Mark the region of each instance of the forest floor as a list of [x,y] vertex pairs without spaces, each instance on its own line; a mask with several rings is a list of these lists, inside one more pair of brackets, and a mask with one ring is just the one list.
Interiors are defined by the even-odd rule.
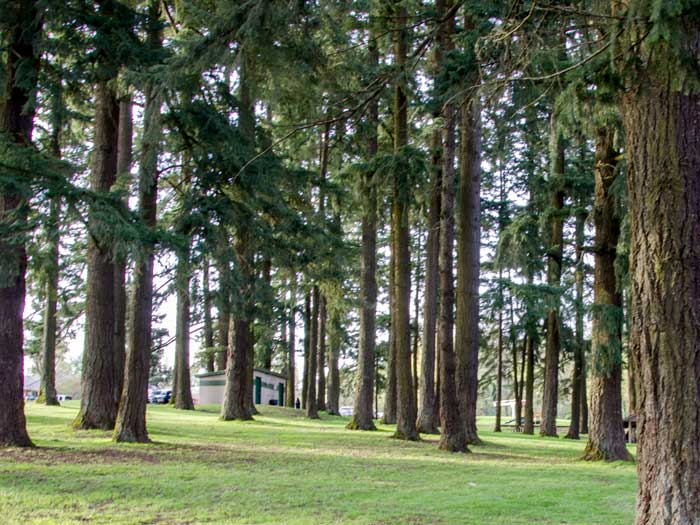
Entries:
[[390,439],[391,427],[382,427],[376,432],[351,432],[344,429],[347,418],[325,416],[319,421],[308,421],[292,408],[260,407],[262,413],[252,422],[220,422],[215,405],[187,413],[165,406],[149,406],[148,419],[152,445],[113,444],[107,431],[73,431],[69,425],[79,406],[74,400],[58,408],[27,404],[28,427],[36,449],[0,449],[0,522],[4,524],[71,524],[75,523],[144,524],[224,523],[324,524],[337,523],[368,524],[629,524],[634,516],[636,476],[634,463],[590,463],[579,460],[586,442],[527,436],[510,432],[492,433],[492,418],[479,421],[484,446],[473,447],[470,455],[455,455],[436,450],[437,436],[425,436],[422,442],[409,443]]

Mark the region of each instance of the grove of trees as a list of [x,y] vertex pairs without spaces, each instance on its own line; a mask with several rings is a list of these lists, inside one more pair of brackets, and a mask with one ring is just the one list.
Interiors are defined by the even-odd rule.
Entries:
[[[347,430],[376,431],[376,421],[396,426],[394,439],[419,440],[421,434],[440,434],[439,449],[463,454],[482,444],[476,424],[479,413],[496,413],[495,429],[586,440],[584,460],[630,460],[622,415],[637,421],[638,523],[700,523],[700,51],[699,0],[526,1],[422,0],[189,0],[1,0],[0,17],[0,447],[33,447],[24,416],[23,382],[26,353],[42,376],[38,403],[58,404],[55,367],[83,336],[81,397],[74,428],[111,430],[116,442],[150,442],[146,414],[149,386],[163,374],[163,349],[173,346],[172,402],[177,409],[194,410],[191,382],[196,371],[226,373],[221,420],[254,419],[253,368],[275,369],[287,377],[285,406],[294,407],[298,397],[307,418],[340,413],[342,399],[355,400]],[[506,422],[501,406],[512,398],[516,416]],[[163,316],[174,318],[175,334],[164,333]]]

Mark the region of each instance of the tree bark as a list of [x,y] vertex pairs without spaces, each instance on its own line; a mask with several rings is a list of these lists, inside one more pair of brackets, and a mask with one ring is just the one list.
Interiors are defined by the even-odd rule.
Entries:
[[615,273],[615,262],[620,234],[620,221],[615,209],[615,197],[610,190],[617,175],[615,168],[618,152],[613,148],[614,128],[608,126],[597,129],[595,173],[596,177],[594,210],[595,240],[594,302],[592,314],[592,368],[590,429],[584,458],[588,460],[632,460],[626,447],[622,416],[621,382],[622,376],[622,297]]
[[382,420],[382,424],[396,424],[396,419],[397,390],[396,388],[396,336],[395,334],[396,326],[394,318],[395,302],[395,295],[394,291],[395,285],[395,256],[392,249],[390,256],[389,267],[389,288],[390,316],[389,351],[387,361],[387,380],[384,404],[384,412]]
[[[87,287],[85,332],[85,347],[83,359],[80,411],[73,424],[75,428],[110,430],[114,428],[117,412],[117,404],[115,400],[114,339],[114,267],[110,240],[101,232],[109,228],[94,207],[89,210],[88,220],[89,228],[87,258]],[[95,132],[90,184],[93,192],[108,193],[116,180],[117,140],[119,113],[118,103],[110,85],[112,79],[100,79],[97,83],[95,94]]]
[[[26,427],[23,392],[23,313],[25,300],[27,257],[24,243],[0,238],[0,446],[32,446]],[[5,89],[0,107],[0,132],[7,133],[10,139],[27,148],[31,147],[34,113],[31,105],[27,105],[37,85],[40,52],[35,47],[41,27],[37,2],[30,0],[21,0],[8,9],[7,17],[16,19],[16,25],[7,28],[5,68]],[[16,222],[10,222],[10,226],[21,225],[25,218],[15,212],[24,204],[19,194],[6,187],[2,187],[0,195],[0,220],[7,221],[7,215],[17,217]],[[20,64],[24,70],[18,79],[18,68]]]
[[[114,333],[114,368],[115,402],[119,403],[123,389],[126,355],[127,292],[126,287],[126,272],[127,258],[125,253],[117,253],[114,259],[114,314],[115,318]],[[130,178],[131,174],[133,130],[132,113],[132,102],[130,96],[119,99],[119,116],[117,146],[117,180]],[[124,199],[124,205],[128,208],[128,192]]]
[[534,341],[531,335],[527,335],[525,339],[526,351],[526,366],[525,393],[525,419],[522,433],[531,435],[534,434],[534,347]]
[[291,282],[291,296],[289,317],[288,324],[288,330],[289,338],[287,344],[287,376],[285,394],[285,407],[295,408],[296,394],[295,390],[296,382],[296,364],[295,362],[296,352],[295,348],[296,344],[296,303],[297,299],[296,280],[296,273],[294,273]]
[[[128,347],[125,366],[124,384],[115,427],[114,440],[120,442],[150,442],[146,426],[146,407],[148,400],[148,384],[152,346],[153,284],[154,246],[150,239],[145,241],[137,257],[131,308],[131,321],[128,336]],[[158,159],[162,132],[162,124],[160,111],[161,95],[158,88],[152,82],[148,82],[145,89],[144,127],[141,145],[141,157],[139,173],[139,214],[144,226],[151,231],[155,230],[157,218]],[[152,49],[160,48],[162,38],[159,20],[160,4],[156,0],[152,0],[148,10],[150,27],[148,38],[149,44]]]
[[479,342],[479,284],[480,262],[480,211],[481,143],[480,110],[478,97],[474,97],[463,104],[460,114],[460,167],[459,212],[457,278],[456,349],[458,372],[458,393],[460,401],[460,410],[466,425],[467,443],[472,444],[481,444],[476,427],[476,407],[478,388]]
[[419,400],[420,404],[417,419],[417,428],[420,433],[437,434],[439,412],[436,408],[435,362],[436,358],[436,331],[438,300],[438,272],[441,202],[442,174],[442,143],[440,129],[433,132],[432,143],[431,168],[432,175],[431,194],[427,222],[426,262],[424,300],[422,354],[419,393]]
[[326,411],[326,376],[325,372],[326,362],[326,341],[327,309],[327,301],[325,295],[321,293],[320,297],[319,314],[318,335],[317,340],[317,372],[318,376],[317,393],[317,410],[322,411]]
[[[416,408],[414,404],[410,354],[410,313],[411,273],[410,268],[409,185],[405,168],[397,168],[394,173],[391,229],[392,237],[392,252],[395,256],[394,273],[394,303],[393,320],[395,340],[396,398],[396,418],[397,426],[394,437],[399,439],[414,440],[420,439],[416,427]],[[408,144],[408,99],[405,75],[408,41],[406,8],[401,0],[395,0],[393,4],[395,13],[394,52],[396,67],[402,72],[400,77],[394,84],[394,154],[399,156],[404,154],[404,149]]]
[[[563,183],[565,155],[564,143],[553,111],[550,120],[550,153],[551,157],[550,194],[550,205],[548,225],[550,230],[549,245],[547,255],[547,284],[553,288],[559,287],[562,269],[563,245],[563,221],[564,198]],[[547,311],[544,389],[540,435],[557,437],[556,423],[558,396],[558,381],[560,346],[559,298],[556,298],[556,305]]]
[[220,231],[221,244],[215,251],[215,263],[217,271],[219,275],[219,288],[216,297],[218,314],[217,329],[218,341],[215,360],[216,368],[219,372],[226,369],[229,351],[229,330],[230,324],[231,298],[230,275],[231,271],[228,253],[226,248],[229,244],[230,240],[229,234],[225,231]]
[[331,308],[329,323],[329,350],[328,369],[329,367],[328,382],[327,413],[334,415],[340,415],[340,380],[339,361],[342,339],[340,311],[336,305]]
[[317,354],[318,348],[319,323],[320,297],[320,292],[318,286],[313,286],[312,291],[311,330],[309,345],[309,349],[306,409],[306,416],[311,419],[319,419],[317,403],[316,387],[317,385],[317,370],[318,358]]
[[[367,173],[362,176],[361,184],[363,197],[362,202],[361,235],[361,285],[360,326],[358,357],[358,365],[353,415],[347,427],[353,430],[375,430],[372,395],[374,390],[376,350],[377,262],[377,189],[372,179],[373,173]],[[372,160],[378,152],[378,102],[374,98],[368,109],[368,117],[370,128],[367,143],[367,157]],[[368,53],[371,66],[377,68],[379,60],[379,54],[375,34],[373,20],[370,18],[370,30],[368,46]]]
[[584,348],[583,328],[584,306],[583,302],[584,282],[585,278],[584,273],[585,269],[583,257],[583,246],[585,239],[584,231],[587,212],[583,211],[576,215],[576,236],[575,256],[576,260],[575,283],[576,294],[575,305],[575,333],[574,366],[572,381],[571,408],[571,416],[569,429],[565,437],[569,439],[580,439],[581,386]]
[[188,245],[179,255],[176,271],[177,300],[176,315],[175,381],[173,387],[173,394],[175,401],[175,409],[194,410],[194,405],[191,392],[190,359],[189,345],[190,339],[190,281],[191,277],[190,250]]
[[302,382],[302,391],[301,408],[306,411],[307,403],[310,353],[311,347],[312,320],[311,301],[311,292],[306,292],[305,297],[304,322],[305,331],[304,336],[304,366]]
[[588,434],[589,429],[589,425],[588,423],[589,419],[587,387],[587,365],[584,351],[582,362],[581,385],[581,392],[580,427],[580,434]]
[[494,428],[494,432],[501,432],[501,414],[502,392],[503,368],[503,302],[501,282],[502,278],[502,269],[499,272],[499,293],[500,297],[499,301],[498,326],[497,361],[497,377],[496,400],[496,419]]
[[203,299],[203,340],[205,356],[205,368],[207,372],[214,372],[216,368],[215,357],[213,324],[211,312],[211,295],[209,281],[209,258],[205,257],[203,263],[202,291]]

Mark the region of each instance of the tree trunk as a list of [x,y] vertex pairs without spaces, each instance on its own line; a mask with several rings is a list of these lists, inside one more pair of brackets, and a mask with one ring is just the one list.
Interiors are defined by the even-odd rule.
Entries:
[[442,153],[441,134],[440,130],[433,131],[432,144],[431,169],[432,176],[431,187],[431,196],[427,221],[426,259],[423,322],[422,354],[419,390],[419,407],[417,419],[417,428],[420,433],[437,434],[439,410],[436,410],[435,364],[436,356],[436,328],[438,301],[438,268],[440,225],[440,203],[442,183]]
[[313,419],[319,419],[318,413],[316,389],[317,383],[318,345],[319,325],[320,295],[318,286],[313,286],[312,291],[311,331],[309,345],[308,369],[306,409],[306,417]]
[[[59,277],[60,218],[61,198],[57,195],[53,195],[50,201],[49,217],[46,228],[48,249],[45,267],[46,276],[45,289],[45,304],[43,320],[42,349],[42,364],[40,390],[36,402],[52,406],[58,406],[56,386],[55,367],[57,336],[57,312]],[[55,95],[54,110],[52,114],[51,148],[53,157],[57,159],[61,158],[60,136],[61,128],[63,124],[61,114],[65,110],[60,92]]]
[[496,419],[494,428],[494,432],[501,432],[501,414],[502,392],[503,366],[503,306],[502,287],[501,283],[502,277],[502,269],[499,272],[499,302],[498,327],[497,360],[497,366]]
[[318,334],[317,341],[317,372],[318,376],[317,393],[317,410],[322,411],[326,411],[326,377],[325,373],[326,361],[326,335],[327,313],[327,301],[325,295],[321,293],[320,297],[319,314]]
[[597,132],[595,173],[596,179],[594,212],[595,238],[594,304],[592,314],[592,369],[590,429],[584,458],[588,460],[628,460],[632,459],[626,448],[622,416],[621,382],[622,376],[622,298],[615,275],[615,262],[620,231],[620,220],[616,212],[615,196],[611,194],[610,189],[617,175],[615,168],[618,152],[613,148],[614,127],[600,127]]
[[[553,112],[550,119],[550,161],[552,165],[550,179],[550,215],[549,222],[550,236],[547,257],[547,284],[553,288],[559,287],[562,268],[563,244],[563,221],[564,198],[563,183],[565,155],[565,149],[563,139],[558,129],[555,116]],[[559,300],[557,297],[556,305],[547,311],[544,389],[540,435],[557,437],[556,419],[557,415],[560,342]]]
[[[114,267],[111,247],[107,238],[99,234],[100,230],[109,228],[100,217],[96,209],[91,208],[88,218],[89,228],[87,256],[87,287],[85,329],[85,347],[83,358],[80,411],[73,424],[75,428],[110,430],[114,428],[117,412],[115,397],[114,344]],[[116,179],[117,143],[119,108],[116,98],[110,86],[111,79],[100,79],[97,84],[95,94],[95,132],[90,184],[92,190],[103,194],[109,192]]]
[[[0,446],[32,446],[26,427],[23,392],[23,313],[25,300],[27,257],[24,243],[0,238]],[[4,79],[6,83],[0,110],[0,132],[7,133],[10,139],[26,147],[31,147],[34,113],[32,106],[27,104],[36,88],[39,65],[39,51],[34,46],[42,29],[36,1],[30,0],[21,0],[4,9],[11,11],[4,16],[16,18],[16,26],[7,29]],[[24,220],[24,214],[18,217],[16,211],[23,203],[20,195],[3,185],[0,189],[0,221],[9,222],[10,227],[15,227],[15,222],[7,220],[7,216],[15,216],[20,225]],[[23,72],[18,76],[18,69],[21,65]]]
[[534,348],[534,341],[532,337],[528,335],[525,339],[526,351],[526,368],[525,391],[525,419],[523,429],[523,434],[534,434]]
[[[363,197],[362,207],[361,230],[362,239],[361,244],[360,295],[361,299],[360,312],[360,327],[358,357],[358,365],[353,415],[346,428],[357,430],[376,430],[373,419],[373,395],[376,370],[375,368],[377,285],[376,275],[377,265],[377,190],[372,180],[373,172],[362,175],[361,185]],[[370,127],[367,145],[367,157],[372,160],[378,152],[378,102],[374,98],[368,109],[368,118]],[[374,28],[374,21],[370,18],[370,30],[368,46],[369,61],[372,67],[378,67],[379,55]]]
[[[123,389],[126,355],[127,292],[126,287],[126,275],[127,257],[125,253],[117,253],[114,259],[114,314],[115,318],[114,333],[114,368],[115,402],[119,403]],[[119,100],[119,116],[117,146],[117,180],[122,179],[128,180],[131,176],[133,130],[132,111],[132,99],[128,96]],[[128,208],[128,191],[124,198],[124,206]]]
[[582,362],[581,385],[581,396],[580,400],[581,404],[580,415],[580,434],[588,434],[589,428],[588,419],[588,412],[587,379],[587,365],[584,351]]
[[[511,357],[513,369],[513,388],[515,400],[514,414],[515,422],[514,430],[519,433],[522,428],[522,395],[523,387],[522,382],[519,378],[518,373],[518,350],[517,339],[514,327],[514,318],[513,297],[512,292],[509,292],[509,306],[510,328]],[[525,345],[523,345],[523,356],[521,363],[520,371],[521,377],[525,366]],[[510,279],[510,273],[509,271],[509,281]]]
[[[124,385],[117,417],[114,439],[119,442],[150,442],[146,426],[146,407],[148,400],[148,384],[152,346],[153,282],[154,246],[146,240],[137,256],[131,307],[130,328],[128,334],[128,348],[125,366]],[[139,173],[139,213],[144,226],[153,231],[156,227],[157,209],[158,156],[162,131],[162,125],[160,112],[161,98],[158,88],[149,82],[145,89],[144,127],[141,145],[141,157]],[[150,46],[154,49],[160,48],[161,34],[159,21],[160,5],[157,1],[153,0],[149,7],[149,18],[151,26],[148,37]]]
[[305,330],[304,337],[304,366],[302,382],[302,391],[301,408],[306,411],[307,403],[309,368],[309,364],[311,345],[312,322],[311,299],[311,293],[307,292],[305,296],[304,323]]
[[[394,172],[391,228],[392,238],[392,252],[395,256],[394,273],[394,300],[393,320],[395,340],[396,398],[396,418],[397,426],[394,437],[399,439],[414,440],[420,439],[416,427],[416,408],[414,403],[410,354],[410,297],[411,289],[409,206],[409,191],[406,169],[398,168]],[[394,154],[400,156],[405,154],[404,149],[408,144],[408,102],[406,80],[401,76],[394,84]],[[394,39],[394,56],[397,68],[402,71],[402,75],[406,75],[407,52],[408,42],[406,8],[401,0],[395,0],[393,6],[396,13]]]
[[584,232],[587,213],[583,211],[576,215],[576,241],[575,254],[576,260],[575,283],[576,292],[575,307],[575,316],[576,320],[575,331],[574,366],[572,381],[571,407],[571,416],[569,429],[565,437],[569,439],[580,439],[581,386],[584,348],[583,329],[584,306],[583,302],[584,284],[585,277],[584,273],[585,269],[583,257],[583,246],[585,239]]
[[189,245],[179,256],[176,271],[177,300],[176,315],[175,381],[173,387],[173,394],[175,401],[175,409],[194,410],[194,405],[191,392],[191,381],[189,360],[190,320],[190,280],[191,276],[190,257]]
[[296,365],[295,360],[296,352],[295,348],[296,342],[296,302],[297,298],[296,281],[296,273],[292,275],[291,292],[291,296],[289,318],[288,322],[289,330],[288,329],[289,337],[288,342],[286,342],[287,348],[287,374],[285,394],[285,406],[292,408],[295,406],[296,397],[295,392],[296,378],[295,374],[296,370]]
[[476,427],[476,407],[478,387],[479,341],[479,282],[480,260],[480,212],[481,140],[479,100],[475,97],[462,105],[460,119],[461,138],[460,143],[460,168],[459,223],[458,254],[456,340],[456,349],[458,368],[458,389],[462,416],[466,425],[467,440],[469,444],[481,444]]
[[225,247],[229,245],[230,240],[228,232],[222,231],[220,240],[221,244],[215,251],[215,263],[217,271],[219,275],[219,288],[216,296],[218,313],[218,324],[217,328],[218,336],[217,347],[215,361],[217,370],[222,371],[226,369],[229,351],[229,329],[231,324],[230,320],[231,300],[230,275],[231,271],[228,252]]
[[339,367],[340,349],[342,341],[342,334],[341,330],[342,324],[338,307],[334,305],[331,309],[329,324],[330,324],[329,333],[329,355],[328,366],[329,370],[328,381],[327,413],[340,416],[340,374]]
[[384,412],[382,420],[382,424],[396,424],[396,419],[397,390],[396,388],[396,334],[395,336],[396,325],[394,317],[395,303],[395,294],[394,290],[395,286],[395,256],[392,248],[390,256],[389,267],[389,288],[390,318],[389,349],[387,361],[387,380],[384,404]]
[[213,324],[211,312],[211,295],[209,281],[209,258],[205,257],[203,263],[202,293],[203,297],[203,338],[205,357],[206,361],[205,366],[207,372],[214,372],[216,368],[215,363],[214,337]]

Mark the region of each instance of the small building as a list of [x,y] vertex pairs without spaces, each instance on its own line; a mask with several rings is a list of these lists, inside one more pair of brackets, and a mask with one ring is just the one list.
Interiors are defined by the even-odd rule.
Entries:
[[[274,405],[283,406],[285,397],[285,389],[286,377],[280,374],[261,368],[254,368],[253,394],[254,404]],[[199,404],[219,404],[223,402],[225,386],[225,371],[217,371],[199,374],[195,376],[199,383]]]

